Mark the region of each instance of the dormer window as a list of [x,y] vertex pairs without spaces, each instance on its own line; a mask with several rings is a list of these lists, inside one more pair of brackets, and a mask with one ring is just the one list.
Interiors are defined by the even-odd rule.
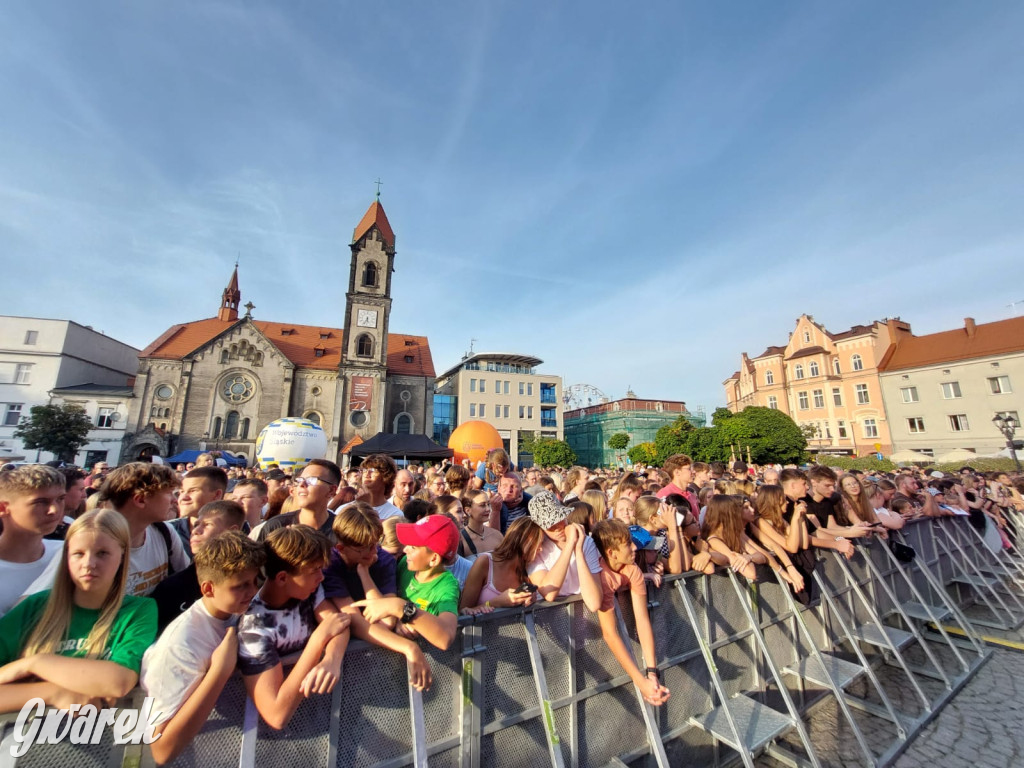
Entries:
[[315,357],[319,358],[323,357],[325,353],[325,349],[322,347],[316,347],[314,350]]
[[414,361],[414,356],[410,355],[406,355],[405,357],[404,355],[404,362],[407,363],[413,363]]

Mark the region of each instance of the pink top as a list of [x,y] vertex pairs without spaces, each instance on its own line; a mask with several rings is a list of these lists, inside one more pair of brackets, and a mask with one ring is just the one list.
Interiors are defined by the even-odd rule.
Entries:
[[501,596],[502,592],[495,588],[493,582],[493,560],[490,553],[483,553],[478,557],[487,557],[488,561],[488,575],[487,582],[482,586],[478,600],[478,604],[482,605],[489,601],[492,601]]

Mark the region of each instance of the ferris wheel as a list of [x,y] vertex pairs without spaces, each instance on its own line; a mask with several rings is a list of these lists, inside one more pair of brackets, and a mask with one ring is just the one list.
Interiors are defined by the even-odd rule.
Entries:
[[592,385],[586,384],[575,384],[567,387],[563,391],[563,410],[569,411],[603,403],[609,401],[604,392]]

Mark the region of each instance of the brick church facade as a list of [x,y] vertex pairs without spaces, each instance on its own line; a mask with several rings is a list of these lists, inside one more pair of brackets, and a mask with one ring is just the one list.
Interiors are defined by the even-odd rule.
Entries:
[[307,417],[319,423],[329,435],[328,458],[340,459],[339,452],[356,437],[366,440],[379,432],[429,434],[432,428],[435,373],[427,337],[389,332],[395,237],[379,199],[372,204],[354,231],[343,329],[256,320],[247,312],[239,317],[241,297],[237,266],[223,294],[217,317],[174,325],[141,352],[122,458],[126,461],[154,455],[166,457],[188,449],[225,450],[245,455],[253,463],[257,435],[270,421],[287,416]]

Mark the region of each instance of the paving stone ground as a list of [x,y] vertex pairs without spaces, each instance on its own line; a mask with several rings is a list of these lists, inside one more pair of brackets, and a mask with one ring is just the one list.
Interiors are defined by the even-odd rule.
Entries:
[[[1024,652],[993,647],[992,657],[919,735],[893,765],[897,768],[1024,768]],[[824,768],[848,768],[865,765],[854,737],[834,700],[830,699],[815,708],[808,724],[809,735]],[[870,748],[877,756],[895,739],[894,727],[885,721],[854,710],[853,714]],[[884,687],[898,710],[915,714],[920,710],[916,698],[903,681],[902,673],[882,667],[879,671]],[[783,764],[766,755],[757,760],[758,768],[783,768]],[[877,700],[861,681],[850,686],[851,693]],[[1018,634],[997,633],[1009,639],[1020,639]],[[791,735],[786,740],[796,746],[799,742]],[[937,689],[928,686],[926,695],[933,695]]]

